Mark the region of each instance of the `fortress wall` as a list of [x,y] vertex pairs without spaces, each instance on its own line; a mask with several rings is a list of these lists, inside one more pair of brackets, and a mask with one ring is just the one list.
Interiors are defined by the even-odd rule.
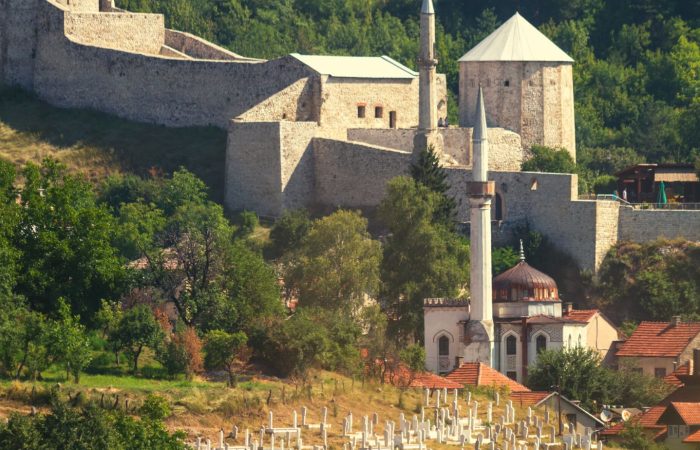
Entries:
[[[488,128],[489,154],[489,170],[498,171],[520,171],[522,164],[527,158],[530,152],[524,149],[519,135],[511,131],[501,128]],[[471,153],[471,133],[469,137],[470,155]]]
[[360,128],[358,129],[347,129],[347,139],[349,140],[382,147],[409,152],[413,150],[414,140],[418,129],[399,129],[377,128]]
[[273,95],[239,116],[241,120],[253,122],[260,121],[270,121],[270,120],[314,122],[318,122],[317,111],[314,105],[314,77],[306,77],[295,82],[280,92]]
[[66,35],[74,41],[82,44],[122,50],[124,51],[158,55],[165,42],[164,15],[156,14],[116,13],[101,13],[74,13],[66,14],[64,27]]
[[596,216],[596,233],[594,242],[595,250],[595,269],[599,267],[608,251],[611,247],[617,243],[619,232],[620,206],[618,202],[614,201],[597,201]]
[[621,207],[619,214],[619,240],[642,242],[654,240],[661,237],[670,238],[682,238],[695,241],[700,241],[700,211],[666,210],[635,210],[629,207]]
[[318,130],[317,122],[295,122],[281,121],[280,126],[281,152],[281,184],[283,209],[296,209],[308,206],[312,202],[314,195],[315,173],[312,141]]
[[276,216],[281,212],[283,204],[281,186],[282,182],[281,159],[281,122],[265,122],[247,123],[232,121],[229,128],[226,159],[225,207],[232,211],[247,209],[256,211],[261,216]]
[[[417,126],[418,122],[418,79],[408,80],[393,80],[338,78],[321,76],[321,87],[320,116],[322,120],[321,126],[340,126],[346,128],[389,128],[390,111],[397,111],[397,128],[408,128]],[[383,106],[383,118],[375,118],[375,106]],[[358,105],[365,105],[366,113],[364,118],[358,118]]]
[[95,13],[100,11],[100,0],[53,0],[59,4],[66,9],[75,12],[93,12]]
[[32,90],[34,75],[34,55],[36,51],[37,15],[37,5],[40,0],[5,0],[0,2],[0,9],[4,11],[0,17],[0,70],[0,81],[10,85],[17,85],[28,90]]
[[165,31],[165,45],[166,45],[191,57],[196,59],[225,60],[231,61],[241,59],[248,59],[196,36],[188,33],[167,29]]
[[387,183],[393,177],[407,174],[411,159],[411,153],[395,151],[365,144],[321,138],[316,138],[314,142],[315,183],[316,203],[328,206],[342,206],[348,208],[369,208],[376,207],[384,197]]
[[263,63],[203,61],[173,59],[82,45],[63,36],[64,12],[47,2],[42,1],[41,5],[45,31],[39,34],[34,82],[34,90],[44,100],[61,107],[91,108],[134,120],[173,126],[208,126],[227,127],[230,119],[236,117],[300,79],[311,75],[310,71],[291,56]]

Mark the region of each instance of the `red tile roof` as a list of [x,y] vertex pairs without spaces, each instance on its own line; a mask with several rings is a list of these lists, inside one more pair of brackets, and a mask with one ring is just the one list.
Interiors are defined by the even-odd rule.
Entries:
[[686,437],[682,442],[685,443],[700,443],[700,430],[699,430],[695,432]]
[[515,392],[510,395],[510,399],[512,400],[514,404],[519,405],[522,407],[528,406],[532,406],[537,404],[543,400],[551,394],[550,392],[542,391],[534,391],[532,392]]
[[[667,407],[659,405],[652,407],[642,414],[634,417],[630,420],[631,423],[635,423],[641,426],[642,428],[654,431],[657,438],[660,433],[665,433],[666,427],[663,425],[658,425],[657,422]],[[624,428],[625,422],[620,422],[605,430],[600,433],[603,436],[617,436]]]
[[561,317],[568,319],[578,322],[588,323],[600,310],[595,309],[590,310],[573,310],[569,312],[565,312]]
[[700,425],[700,403],[684,402],[672,402],[670,407],[674,408],[677,412],[686,425]]
[[531,392],[528,388],[511,379],[485,364],[478,362],[468,362],[463,364],[445,377],[462,385],[487,386],[508,386],[510,392]]
[[414,388],[446,389],[460,389],[464,387],[460,384],[446,378],[429,372],[413,372],[403,364],[399,364],[392,373],[387,372],[385,375],[386,382],[396,386],[406,386]]
[[665,377],[663,378],[664,382],[673,387],[679,388],[685,384],[677,376],[685,376],[690,375],[690,363],[688,362],[679,367],[673,372]]
[[681,323],[674,325],[668,322],[642,322],[627,341],[623,343],[617,353],[617,356],[628,357],[678,357],[689,344],[700,332],[700,323],[696,322],[690,323]]

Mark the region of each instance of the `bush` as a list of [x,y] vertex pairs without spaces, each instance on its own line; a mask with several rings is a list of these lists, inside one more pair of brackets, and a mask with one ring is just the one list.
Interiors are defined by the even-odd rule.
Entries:
[[169,404],[168,400],[162,397],[150,393],[139,410],[141,416],[150,420],[159,421],[163,420],[171,415],[172,411]]
[[309,231],[311,227],[312,223],[306,210],[302,210],[287,211],[276,221],[270,232],[271,248],[272,252],[275,257],[281,256],[291,250],[299,247],[302,241]]
[[238,216],[237,221],[236,221],[239,227],[237,233],[238,236],[243,237],[249,236],[259,225],[259,221],[258,217],[256,213],[251,211],[242,211]]

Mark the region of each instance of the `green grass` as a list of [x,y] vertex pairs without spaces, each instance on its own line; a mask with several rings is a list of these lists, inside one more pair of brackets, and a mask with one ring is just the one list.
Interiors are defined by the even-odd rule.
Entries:
[[68,166],[70,170],[82,173],[89,179],[96,182],[108,174],[128,172],[140,175],[155,174],[168,174],[182,166],[193,172],[208,184],[213,201],[221,201],[223,196],[226,131],[212,127],[171,128],[134,122],[90,110],[66,109],[53,107],[26,92],[14,89],[4,89],[0,87],[0,158],[11,161],[20,166],[28,162],[39,162],[46,157],[54,157]]

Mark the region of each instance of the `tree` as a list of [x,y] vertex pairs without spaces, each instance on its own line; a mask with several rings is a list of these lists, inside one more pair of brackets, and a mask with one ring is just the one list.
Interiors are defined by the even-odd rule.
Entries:
[[577,173],[576,165],[568,151],[564,149],[556,149],[538,145],[533,145],[531,149],[533,156],[522,164],[522,171],[554,173]]
[[620,436],[619,444],[623,448],[638,450],[665,450],[666,447],[655,442],[645,433],[644,429],[641,425],[630,422],[626,422]]
[[306,210],[300,209],[296,210],[286,211],[274,224],[270,232],[271,248],[274,256],[279,257],[290,251],[297,250],[301,245],[302,241],[306,236],[311,228],[312,223]]
[[468,245],[463,239],[440,224],[433,223],[434,212],[440,201],[439,196],[424,186],[407,177],[398,177],[389,181],[386,196],[379,208],[379,215],[390,231],[384,250],[381,271],[383,283],[381,297],[385,308],[399,320],[394,325],[393,333],[399,337],[422,341],[423,299],[431,297],[460,295],[466,284],[469,272],[469,256]]
[[128,271],[112,244],[114,220],[105,207],[97,205],[92,187],[83,178],[67,174],[65,166],[51,160],[45,160],[41,168],[28,163],[23,173],[25,181],[21,194],[21,217],[19,227],[23,231],[15,241],[21,255],[19,262],[16,292],[26,297],[32,308],[45,313],[57,312],[60,298],[70,299],[72,312],[81,316],[88,323],[100,306],[99,301],[103,298],[118,298],[126,289],[128,282]]
[[179,328],[174,334],[170,336],[159,350],[157,354],[158,359],[163,365],[170,376],[174,376],[180,373],[184,373],[187,380],[192,380],[195,374],[202,371],[203,367],[202,349],[203,345],[197,334],[196,330],[191,327]]
[[228,387],[235,387],[236,383],[235,378],[235,364],[238,358],[240,352],[246,344],[248,339],[245,333],[239,332],[231,334],[220,330],[214,330],[207,333],[204,346],[205,356],[204,362],[205,366],[208,370],[226,370],[228,377]]
[[157,348],[163,339],[163,331],[150,308],[146,305],[138,305],[125,312],[119,323],[118,327],[110,338],[114,342],[115,346],[125,350],[132,363],[132,372],[135,376],[138,370],[138,361],[144,347]]
[[400,351],[399,355],[401,362],[405,364],[412,372],[421,372],[425,371],[425,350],[423,346],[418,344],[413,344]]
[[85,327],[79,322],[79,316],[73,316],[67,303],[63,299],[59,299],[58,318],[51,325],[49,350],[52,356],[59,362],[63,363],[67,376],[72,375],[75,383],[79,383],[81,371],[89,364],[92,359],[90,344]]
[[305,306],[319,306],[332,309],[339,309],[354,314],[361,306],[366,295],[371,296],[377,292],[379,285],[379,267],[381,259],[381,250],[379,242],[372,239],[367,230],[367,221],[357,212],[340,210],[315,222],[292,261],[285,280],[289,286],[298,290],[300,303]]
[[452,227],[455,219],[456,204],[455,199],[447,195],[450,187],[447,181],[447,174],[441,166],[437,155],[432,145],[427,149],[422,150],[419,154],[416,162],[411,164],[410,171],[412,178],[417,182],[422,184],[440,196],[440,199],[435,208],[434,218],[435,222],[440,223],[448,227]]

